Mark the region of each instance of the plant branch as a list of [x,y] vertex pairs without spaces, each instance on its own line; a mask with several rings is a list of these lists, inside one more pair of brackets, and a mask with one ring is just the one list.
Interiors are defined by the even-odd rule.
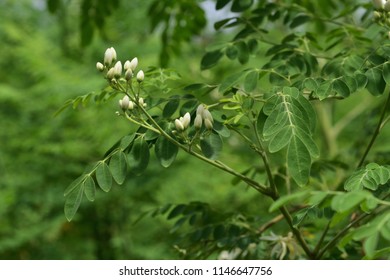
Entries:
[[147,111],[140,105],[140,109],[159,132],[162,135],[168,140],[186,152],[205,162],[218,168],[239,178],[245,182],[250,186],[255,189],[261,193],[269,196],[269,192],[267,187],[255,181],[236,171],[230,167],[220,161],[212,160],[207,158],[200,154],[195,152],[187,146],[182,144],[172,137],[165,131],[164,131]]
[[286,207],[284,206],[283,206],[279,208],[279,209],[286,220],[293,233],[297,240],[300,245],[306,254],[309,258],[313,258],[313,255],[308,245],[307,244],[298,228],[294,226],[293,221],[293,220],[290,213]]
[[375,141],[379,134],[381,129],[383,126],[384,120],[386,113],[388,106],[389,108],[390,102],[390,93],[389,91],[388,96],[386,102],[384,106],[379,120],[377,126],[371,139],[360,161],[357,167],[357,168],[361,167],[364,163],[365,160]]
[[340,231],[316,254],[315,258],[319,259],[323,256],[325,252],[334,246],[338,241],[338,240],[346,234],[348,230],[357,224],[361,221],[369,216],[370,214],[365,213],[360,216],[347,225],[345,228]]
[[332,222],[329,221],[326,226],[326,227],[321,236],[314,250],[313,251],[313,255],[316,256],[321,248],[321,247],[326,236],[329,230],[330,226],[330,223]]

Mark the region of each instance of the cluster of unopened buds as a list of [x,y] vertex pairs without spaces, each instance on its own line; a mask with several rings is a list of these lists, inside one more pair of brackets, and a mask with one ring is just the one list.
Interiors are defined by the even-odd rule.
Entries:
[[[212,116],[208,109],[206,109],[202,104],[197,107],[196,114],[196,116],[194,120],[194,126],[196,130],[200,130],[202,127],[203,123],[208,130],[211,130],[213,127],[213,123],[214,121]],[[188,128],[191,121],[191,117],[190,113],[186,112],[185,115],[179,118],[174,120],[175,126],[177,131],[181,132],[187,129]]]
[[[390,0],[372,0],[374,8],[376,9],[374,12],[374,16],[375,22],[376,22],[380,25],[385,26],[390,29]],[[390,40],[390,30],[387,35]]]
[[[119,104],[120,108],[124,111],[128,110],[132,110],[137,106],[134,102],[130,100],[129,96],[125,95],[122,99],[119,100]],[[141,96],[138,100],[138,102],[139,106],[146,107],[147,105],[147,103],[145,103],[143,98]]]
[[[112,46],[105,51],[103,63],[97,61],[96,68],[101,72],[106,72],[106,77],[109,81],[113,82],[123,77],[123,73],[126,81],[131,81],[134,72],[138,64],[138,60],[137,57],[133,58],[131,61],[127,60],[122,67],[122,62],[117,60],[117,55],[115,50]],[[144,80],[144,73],[141,69],[136,76],[137,81],[140,83]],[[124,73],[123,71],[124,68]]]

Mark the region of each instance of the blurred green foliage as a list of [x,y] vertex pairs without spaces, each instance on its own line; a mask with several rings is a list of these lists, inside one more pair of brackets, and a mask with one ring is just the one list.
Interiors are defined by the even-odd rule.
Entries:
[[[49,13],[43,1],[17,1],[7,0],[0,3],[0,38],[2,42],[2,50],[0,54],[0,252],[0,259],[169,259],[178,257],[178,252],[173,246],[175,237],[168,232],[172,223],[159,216],[152,218],[145,218],[135,223],[142,214],[169,203],[175,204],[188,203],[195,200],[208,202],[221,211],[231,208],[254,211],[254,207],[247,206],[254,196],[253,191],[238,188],[226,188],[232,178],[218,176],[219,173],[196,161],[180,157],[172,169],[166,170],[156,164],[151,165],[143,176],[130,178],[120,187],[114,186],[108,195],[97,192],[96,203],[85,203],[71,223],[66,221],[63,211],[63,190],[89,164],[99,159],[118,138],[129,132],[128,124],[123,121],[112,121],[117,105],[116,101],[98,107],[79,108],[75,111],[67,110],[54,117],[56,112],[66,100],[103,86],[103,80],[97,75],[94,64],[103,59],[101,51],[115,42],[119,53],[140,57],[143,66],[158,64],[161,47],[159,35],[151,35],[147,17],[150,1],[122,1],[113,18],[106,14],[104,25],[100,25],[101,36],[81,39],[85,34],[78,29],[84,19],[79,13],[80,4],[75,1],[48,1],[50,11],[56,13]],[[189,57],[186,62],[173,59],[178,67],[189,71],[189,76],[199,69],[197,60]],[[88,42],[88,48],[80,47]],[[98,3],[105,1],[83,1]],[[187,46],[183,51],[190,53]],[[192,174],[194,169],[198,170],[197,174]],[[103,22],[95,20],[98,25]]]
[[[321,18],[331,17],[335,10],[339,12],[353,10],[348,3],[337,1],[295,1],[316,17],[301,16],[298,10],[287,10],[283,13],[272,3],[265,9],[258,9],[254,18],[248,11],[256,1],[225,0],[211,1],[212,8],[223,9],[224,17],[232,17],[213,24],[216,31],[207,28],[207,14],[202,5],[206,1],[142,0],[123,1],[85,0],[78,1],[64,0],[31,1],[27,0],[5,0],[0,3],[0,37],[2,44],[0,58],[0,259],[144,259],[211,258],[225,257],[216,253],[226,248],[244,248],[239,258],[269,258],[271,253],[265,243],[275,241],[278,237],[270,233],[259,246],[246,250],[251,242],[268,229],[267,224],[279,216],[267,213],[271,200],[263,198],[240,182],[224,175],[204,164],[180,154],[170,169],[164,169],[155,161],[151,161],[146,172],[139,176],[131,175],[122,186],[114,185],[108,194],[97,191],[95,203],[84,201],[72,222],[66,221],[63,211],[63,191],[88,165],[101,159],[106,152],[117,140],[133,130],[123,119],[116,119],[117,100],[112,100],[102,105],[78,108],[55,114],[65,101],[104,86],[104,82],[95,69],[95,63],[103,59],[103,50],[114,45],[119,55],[131,58],[137,56],[143,68],[152,65],[171,66],[183,76],[176,86],[205,81],[217,84],[244,67],[257,67],[265,63],[264,56],[274,57],[276,62],[285,45],[271,49],[254,39],[254,33],[261,34],[261,40],[281,40],[284,27],[276,20],[286,17],[290,28],[296,28],[312,20],[313,33],[327,33]],[[324,161],[314,162],[311,175],[332,191],[342,184],[341,179],[351,167],[346,164],[354,161],[362,152],[368,136],[372,134],[377,114],[384,100],[367,95],[356,94],[347,100],[317,108],[322,116],[332,114],[335,123],[349,122],[349,127],[339,127],[337,139],[326,139],[335,146],[320,146],[322,153],[328,153]],[[258,160],[250,150],[232,136],[221,158],[246,175],[264,173],[255,168],[244,170],[242,166],[254,165]],[[309,233],[311,228],[325,228],[327,211],[314,207],[302,209],[298,207],[293,210],[295,224],[305,223],[304,237],[311,241],[320,238]],[[379,137],[368,159],[375,159],[378,164],[389,164],[389,151],[388,138],[390,133],[387,129]],[[350,238],[351,245],[340,251],[334,249],[330,252],[331,258],[360,258],[361,254]],[[257,87],[258,72],[253,71],[245,79],[245,90],[250,91]],[[345,40],[345,33],[334,33],[335,42],[319,42],[335,53],[340,51],[334,43]],[[266,15],[274,30],[253,30],[252,22],[261,24]],[[275,181],[281,185],[281,194],[289,193],[289,186],[285,186],[282,177],[285,172],[281,167],[279,177],[275,175]],[[285,42],[302,43],[310,37],[291,36]],[[268,81],[262,80],[262,87],[268,88],[280,78],[274,76]],[[274,222],[272,230],[286,232],[285,224]],[[370,29],[360,38],[380,35],[378,30]],[[207,102],[216,97],[205,93],[199,98]],[[317,131],[315,137],[319,139],[329,136],[325,131]],[[174,88],[175,94],[191,93],[191,87],[186,91]],[[225,83],[226,89],[236,84],[238,79]],[[281,157],[270,155],[271,161],[278,164]],[[357,1],[356,8],[360,5],[372,10],[364,1]],[[286,70],[308,73],[308,68]],[[344,206],[341,195],[338,208]],[[334,68],[330,67],[327,74],[332,75]],[[297,57],[289,57],[293,63]],[[307,193],[298,193],[298,198]]]

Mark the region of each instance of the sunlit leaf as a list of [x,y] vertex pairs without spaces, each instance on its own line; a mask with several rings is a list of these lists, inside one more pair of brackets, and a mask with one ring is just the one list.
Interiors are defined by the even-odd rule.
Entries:
[[316,116],[311,104],[307,99],[302,96],[297,88],[284,87],[282,92],[276,94],[269,98],[263,108],[264,113],[269,114],[264,123],[263,128],[263,135],[266,140],[269,140],[269,151],[273,153],[279,151],[287,146],[287,167],[292,178],[300,185],[304,185],[308,181],[312,158],[319,157],[319,151],[317,146],[313,139],[313,135],[316,124]]

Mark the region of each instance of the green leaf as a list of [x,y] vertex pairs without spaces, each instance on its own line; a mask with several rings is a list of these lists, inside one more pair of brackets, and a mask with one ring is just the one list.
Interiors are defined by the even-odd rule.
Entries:
[[126,177],[127,171],[127,166],[126,157],[123,151],[119,150],[113,154],[110,159],[109,166],[110,171],[115,181],[120,185],[123,183]]
[[123,150],[127,149],[132,143],[135,137],[135,134],[133,133],[128,135],[127,135],[123,137],[120,141],[119,147]]
[[80,176],[76,179],[68,186],[64,192],[64,196],[66,196],[73,191],[73,190],[81,185],[86,176],[89,176],[85,174],[84,174]]
[[203,154],[208,158],[212,159],[216,159],[219,155],[222,149],[222,142],[221,137],[217,134],[211,133],[200,140],[200,146]]
[[270,152],[277,152],[287,146],[287,167],[292,178],[300,185],[304,185],[308,180],[310,172],[311,163],[311,159],[319,155],[319,151],[317,146],[313,139],[313,135],[316,124],[316,117],[315,112],[310,102],[302,96],[297,88],[289,87],[284,87],[282,92],[276,94],[269,98],[263,108],[263,112],[269,115],[264,122],[263,131],[263,138],[270,141],[268,147]]
[[221,51],[222,50],[214,50],[216,51],[208,52],[203,56],[203,57],[201,61],[201,70],[204,70],[209,69],[216,65],[221,58],[222,58],[223,54]]
[[217,0],[216,7],[216,8],[214,9],[219,10],[226,6],[231,0]]
[[390,179],[390,167],[386,166],[381,166],[377,164],[370,163],[365,168],[361,168],[355,171],[346,181],[344,185],[344,189],[348,191],[360,190],[364,188],[370,189],[375,191],[379,185],[383,185],[387,183]]
[[331,94],[333,90],[333,84],[329,81],[324,81],[317,89],[315,93],[317,97],[321,100],[325,99],[326,98],[331,95]]
[[128,156],[128,161],[130,169],[130,171],[136,175],[138,175],[142,174],[145,169],[147,168],[149,161],[150,157],[150,153],[148,144],[145,140],[144,137],[140,137],[135,140],[131,151]]
[[255,39],[253,38],[249,40],[248,43],[247,43],[250,54],[255,54],[257,52],[258,48],[258,41]]
[[364,241],[363,246],[364,250],[366,254],[366,256],[370,257],[374,255],[378,242],[378,234],[374,234],[370,236]]
[[373,95],[376,96],[381,95],[384,91],[386,84],[384,79],[383,78],[382,72],[380,69],[376,68],[372,68],[368,70],[367,70],[365,74],[367,78],[368,82],[366,86],[367,90]]
[[[231,21],[231,18],[227,18],[222,20],[221,20],[214,23],[214,29],[217,30],[218,30],[230,21]],[[227,0],[229,1],[231,0]]]
[[245,91],[250,92],[251,92],[256,89],[258,80],[259,78],[259,72],[256,70],[252,71],[250,71],[246,76],[244,82],[244,87]]
[[230,136],[231,135],[230,131],[226,126],[221,123],[217,121],[214,121],[213,128],[213,130],[219,134],[221,136],[226,138]]
[[365,88],[367,84],[368,80],[366,76],[366,75],[362,74],[364,73],[356,72],[358,73],[355,73],[354,77],[358,85],[358,88]]
[[182,214],[185,209],[186,209],[187,205],[183,204],[178,204],[180,205],[175,206],[170,212],[168,215],[167,220],[172,219]]
[[383,73],[382,71],[383,78],[387,84],[390,84],[390,63],[385,63],[383,66]]
[[238,50],[236,46],[234,45],[230,45],[226,47],[225,54],[229,59],[233,60],[237,58],[238,56]]
[[173,96],[172,99],[170,99],[164,107],[163,109],[163,113],[162,114],[164,118],[170,118],[177,110],[180,104],[180,100],[178,96]]
[[223,93],[232,87],[239,83],[239,82],[246,72],[244,71],[240,71],[242,72],[239,72],[227,77],[225,80],[223,80],[219,88],[219,92]]
[[319,156],[319,150],[316,144],[312,138],[309,134],[299,127],[296,127],[296,129],[295,136],[299,138],[304,144],[310,153],[311,157],[313,157],[315,158]]
[[233,12],[242,12],[246,10],[251,7],[252,3],[253,5],[254,0],[234,0],[232,5],[231,10]]
[[350,94],[350,90],[346,83],[340,79],[336,79],[338,80],[334,80],[332,84],[333,84],[333,90],[337,93],[343,97],[348,97]]
[[83,183],[83,186],[84,192],[86,196],[89,201],[93,201],[95,200],[95,196],[96,190],[94,179],[90,176],[87,176]]
[[178,148],[175,144],[171,143],[168,139],[162,136],[160,136],[157,140],[155,144],[155,153],[161,165],[166,168],[170,166],[174,161],[176,158],[178,152]]
[[70,221],[71,221],[78,209],[81,203],[83,194],[83,188],[80,183],[75,189],[67,195],[65,202],[64,209],[65,216],[69,222]]
[[294,28],[299,26],[307,22],[311,19],[311,17],[305,14],[299,14],[298,16],[293,19],[290,25],[291,28]]
[[315,79],[311,78],[306,78],[303,83],[304,88],[306,88],[311,91],[315,91],[317,89],[318,85],[317,81]]
[[238,50],[238,61],[242,64],[244,64],[248,62],[249,60],[249,49],[247,44],[243,41],[238,41],[236,45]]
[[270,140],[268,148],[271,153],[277,152],[285,147],[289,143],[292,136],[292,131],[290,126],[284,126],[279,132],[274,134],[274,137]]
[[308,181],[310,173],[311,160],[309,151],[303,143],[298,137],[293,137],[290,142],[288,146],[287,155],[287,164],[289,172],[292,178],[296,181],[298,185],[305,185]]
[[354,192],[343,193],[335,196],[332,200],[331,205],[332,209],[336,211],[337,212],[344,212],[349,210],[355,207],[362,202],[368,198],[371,197],[371,194],[365,191],[352,191]]
[[344,76],[343,78],[349,89],[351,94],[355,92],[358,88],[358,84],[357,80],[353,77],[349,76]]
[[102,190],[106,192],[110,191],[112,184],[112,176],[110,170],[108,166],[105,162],[103,162],[97,167],[96,172],[96,179],[99,186]]
[[278,209],[282,206],[295,200],[299,200],[301,202],[309,195],[309,191],[307,190],[303,190],[305,191],[302,191],[288,195],[285,195],[281,197],[271,204],[270,209],[269,207],[269,212],[272,212]]

